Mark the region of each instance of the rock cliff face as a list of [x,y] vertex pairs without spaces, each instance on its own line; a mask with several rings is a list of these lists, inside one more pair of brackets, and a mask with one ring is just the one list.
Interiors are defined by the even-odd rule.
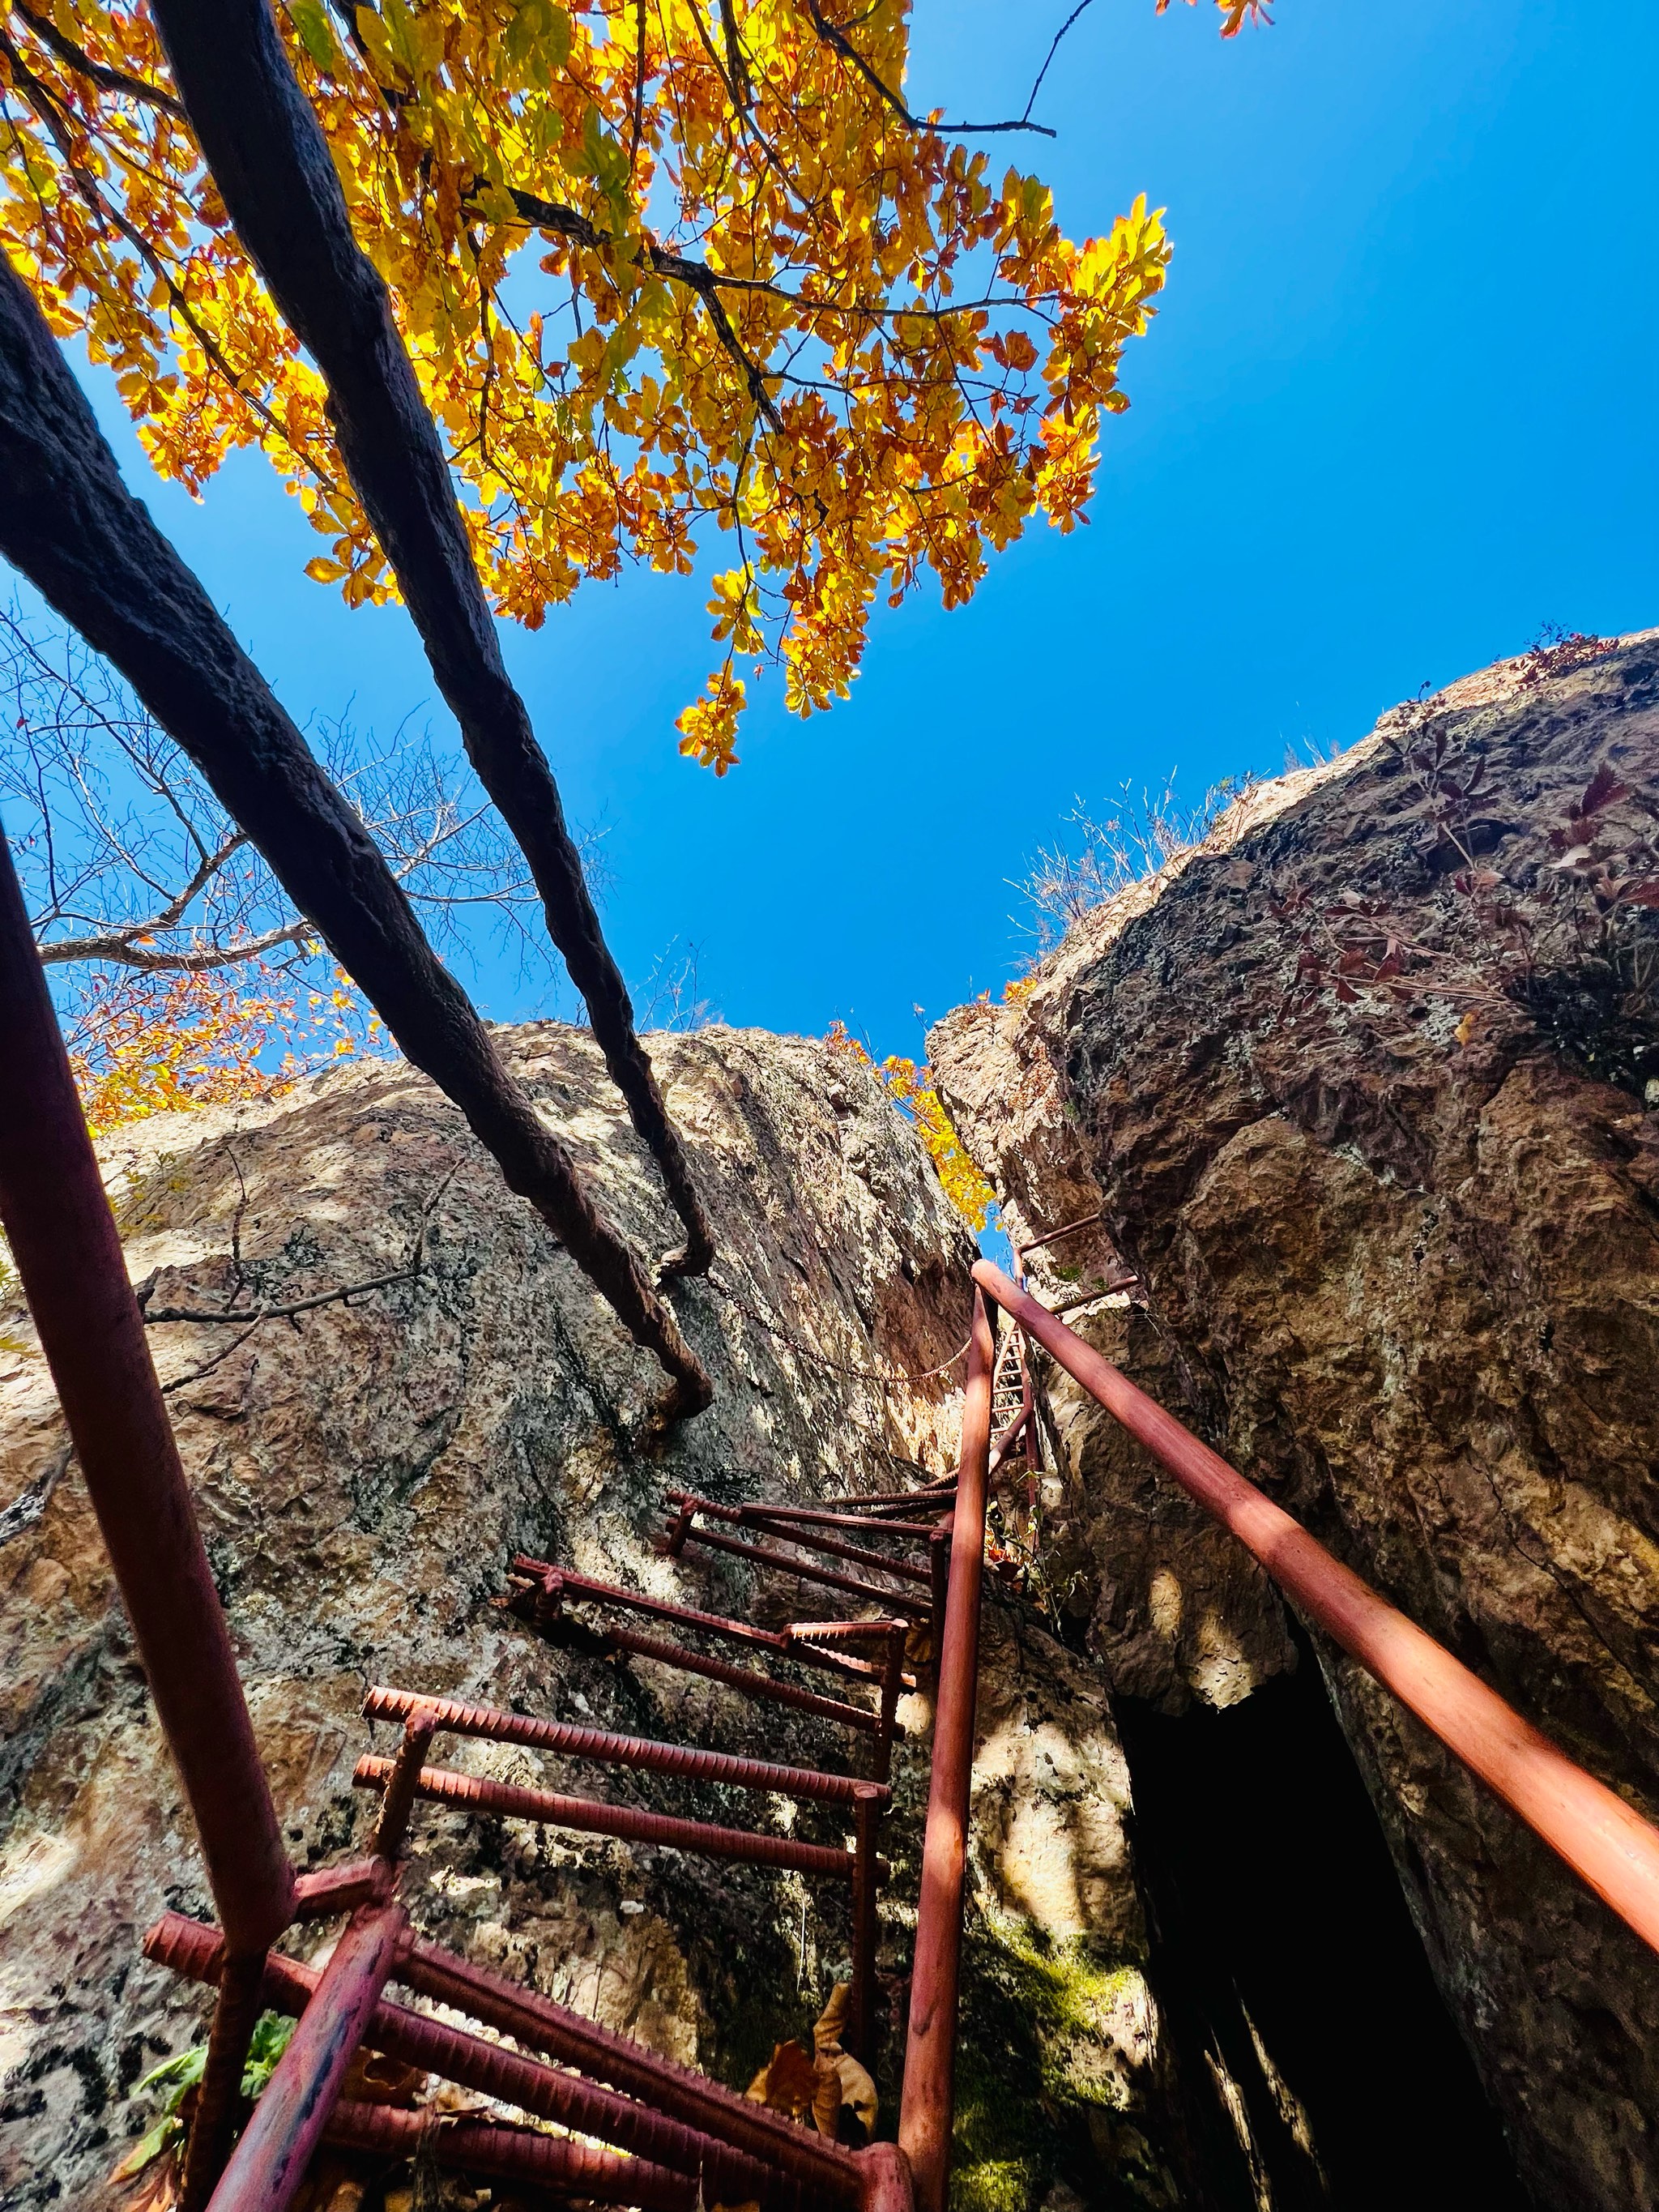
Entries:
[[[966,1142],[1002,1193],[1015,1239],[1098,1212],[1100,1223],[1031,1258],[1033,1280],[1051,1304],[1133,1274],[1131,1290],[1080,1306],[1073,1323],[1649,1819],[1659,1818],[1659,636],[1650,633],[1591,659],[1568,651],[1504,665],[1391,717],[1340,759],[1248,793],[1197,851],[1075,927],[1016,1004],[963,1008],[933,1033],[929,1054]],[[1654,1958],[1360,1672],[1327,1648],[1317,1655],[1437,1975],[1540,2205],[1618,2212],[1659,2207],[1659,1974]],[[1115,1688],[1174,1713],[1190,1699],[1224,1707],[1294,1662],[1282,1609],[1264,1579],[1067,1386],[1051,1394],[1068,1480],[1053,1500],[1051,1573]]]
[[[156,1310],[293,1300],[419,1265],[416,1279],[252,1328],[171,1322],[150,1331],[281,1814],[299,1864],[336,1858],[365,1838],[368,1812],[349,1775],[369,1738],[357,1706],[375,1681],[810,1764],[846,1760],[846,1742],[686,1676],[551,1650],[491,1604],[515,1547],[744,1616],[784,1609],[774,1585],[653,1553],[662,1488],[808,1498],[951,1463],[960,1376],[887,1386],[862,1378],[934,1369],[966,1336],[968,1241],[914,1137],[866,1068],[814,1042],[715,1030],[652,1048],[720,1236],[715,1277],[675,1291],[686,1330],[719,1380],[718,1404],[652,1455],[640,1437],[659,1378],[528,1208],[511,1198],[448,1104],[402,1064],[348,1066],[261,1109],[157,1117],[110,1142],[105,1167],[134,1273]],[[141,1932],[164,1906],[207,1909],[190,1832],[15,1280],[0,1279],[0,2197],[8,2205],[88,2204],[148,2113],[125,2093],[160,2057],[200,2039],[204,1999],[142,1961]],[[1029,2212],[1060,2174],[1086,2193],[1103,2152],[1142,2177],[1118,2202],[1163,2202],[1171,2089],[1126,1838],[1123,1763],[1098,1678],[1028,1620],[990,1620],[963,2114],[961,2201],[987,2212]],[[425,1808],[416,1814],[410,1905],[425,1930],[741,2086],[777,2040],[805,2028],[848,1947],[840,1905],[784,1878]],[[585,1034],[549,1024],[505,1034],[501,1042],[639,1248],[664,1249],[673,1225]],[[914,1741],[898,1764],[884,1961],[901,2026],[931,1715],[920,1697],[902,1709]],[[448,1763],[716,1818],[756,1820],[757,1801],[455,1742]]]

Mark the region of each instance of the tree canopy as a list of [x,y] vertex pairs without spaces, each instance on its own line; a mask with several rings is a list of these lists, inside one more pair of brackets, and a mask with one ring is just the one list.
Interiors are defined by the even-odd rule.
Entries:
[[[722,774],[733,764],[745,666],[781,662],[790,708],[805,714],[847,695],[879,592],[895,605],[931,570],[950,605],[970,597],[989,559],[1037,515],[1069,530],[1091,497],[1101,417],[1127,405],[1117,379],[1123,345],[1146,327],[1170,255],[1160,217],[1139,198],[1101,239],[1066,238],[1042,180],[963,143],[1038,129],[1027,114],[983,125],[908,105],[908,10],[896,0],[853,11],[817,0],[602,0],[568,9],[555,0],[287,0],[276,11],[294,66],[324,125],[359,240],[381,274],[459,481],[471,546],[495,606],[532,628],[588,577],[611,577],[627,560],[684,574],[714,532],[731,545],[709,605],[720,663],[680,720],[682,750]],[[330,544],[309,570],[356,603],[392,596],[393,580],[337,452],[322,379],[302,355],[220,204],[146,9],[82,0],[12,0],[0,45],[0,237],[62,334],[81,330],[94,359],[110,367],[157,469],[198,491],[234,447],[260,446]],[[1260,0],[1219,0],[1229,36]]]

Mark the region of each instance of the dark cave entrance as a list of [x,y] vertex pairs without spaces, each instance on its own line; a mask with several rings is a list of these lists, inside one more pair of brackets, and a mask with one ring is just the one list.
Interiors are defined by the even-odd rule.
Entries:
[[[1133,1780],[1136,1859],[1153,1929],[1152,1979],[1170,2027],[1193,2134],[1188,2156],[1217,2212],[1528,2212],[1529,2204],[1470,2057],[1436,1989],[1378,1823],[1304,1638],[1299,1668],[1224,1712],[1198,1706],[1174,1720],[1135,1700],[1119,1699],[1116,1712]],[[1241,2141],[1241,2106],[1253,2149]]]

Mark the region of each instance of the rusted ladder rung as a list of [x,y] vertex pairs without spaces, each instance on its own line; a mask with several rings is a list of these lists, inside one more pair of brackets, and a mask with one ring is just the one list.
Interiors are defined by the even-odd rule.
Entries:
[[[566,1595],[579,1601],[633,1610],[854,1679],[879,1681],[882,1671],[866,1662],[839,1655],[793,1646],[781,1633],[604,1583],[568,1569],[520,1554],[513,1565],[552,1601]],[[878,1593],[885,1601],[891,1602],[891,1593]]]
[[564,1620],[556,1613],[544,1620],[538,1614],[530,1622],[544,1635],[588,1638],[604,1649],[641,1657],[677,1670],[718,1681],[751,1698],[797,1710],[863,1733],[878,1734],[881,1725],[878,1712],[821,1695],[759,1672],[610,1623],[597,1628]]
[[[519,1819],[757,1865],[778,1867],[826,1879],[852,1882],[854,1856],[851,1851],[562,1794],[436,1768],[422,1767],[413,1786],[416,1796],[496,1816]],[[392,1779],[395,1761],[370,1755],[359,1759],[353,1776],[354,1787],[382,1790]],[[882,1784],[855,1784],[855,1790],[887,1794]]]
[[382,2104],[343,2100],[335,2105],[323,2130],[323,2141],[334,2147],[366,2153],[381,2160],[429,2160],[437,2166],[475,2176],[530,2184],[562,2201],[574,2200],[641,2208],[639,2212],[698,2212],[698,2187],[695,2178],[645,2160],[504,2120],[451,2119],[434,2128],[425,2112],[402,2110]]
[[491,1971],[422,1939],[411,1939],[394,1971],[394,1978],[419,1994],[459,2010],[594,2079],[778,2166],[804,2185],[831,2187],[844,2184],[853,2163],[849,2152],[720,2084]]
[[815,1534],[791,1527],[772,1528],[750,1509],[717,1506],[704,1499],[684,1497],[672,1515],[669,1540],[672,1549],[683,1522],[688,1527],[697,1516],[707,1516],[744,1526],[758,1526],[762,1534],[783,1537],[798,1547],[866,1566],[895,1577],[927,1583],[928,1571],[906,1560],[890,1558],[838,1540]]
[[[765,1547],[686,1525],[682,1535],[676,1523],[676,1532],[681,1543],[687,1541],[725,1553],[756,1565],[842,1591],[866,1601],[902,1611],[907,1604],[903,1595],[856,1580],[836,1571],[793,1559]],[[926,1618],[926,1607],[917,1605],[908,1616],[914,1619]],[[860,1662],[840,1659],[836,1663],[843,1667],[858,1667]],[[830,1657],[827,1653],[820,1655],[820,1660]]]
[[955,1474],[936,1487],[925,1487],[895,1492],[835,1497],[824,1501],[825,1507],[864,1511],[877,1511],[936,1502],[947,1504],[954,1500],[957,1485]]
[[[762,2158],[572,2072],[551,2067],[381,1997],[365,2025],[362,2044],[422,2070],[694,2177],[699,2174],[723,2202],[758,2201],[794,2212],[801,2185],[775,2157]],[[170,1911],[145,1936],[145,1955],[196,1981],[213,1981],[221,1971],[224,1950],[214,1929]],[[263,1996],[270,2008],[302,2017],[322,1978],[319,1971],[273,1952],[265,1961]],[[846,2203],[856,2195],[858,2167],[844,2153],[850,2170],[826,2162],[814,2173],[812,2185]]]
[[932,1537],[936,1523],[882,1519],[872,1515],[844,1514],[805,1509],[747,1506],[738,1510],[748,1525],[794,1524],[859,1528],[872,1535],[892,1535],[926,1540]]
[[[851,1805],[869,1784],[848,1777],[781,1765],[698,1747],[619,1735],[600,1729],[507,1712],[454,1699],[375,1686],[366,1694],[362,1709],[368,1720],[390,1720],[427,1732],[501,1741],[606,1765],[679,1776],[806,1800]],[[882,1802],[891,1794],[883,1786]]]

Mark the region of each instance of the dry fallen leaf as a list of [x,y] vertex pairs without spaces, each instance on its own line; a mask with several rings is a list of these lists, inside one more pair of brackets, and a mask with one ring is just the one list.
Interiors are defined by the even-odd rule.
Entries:
[[109,2178],[115,2185],[131,2177],[131,2172],[142,2172],[138,2187],[121,2201],[120,2212],[173,2212],[178,2202],[179,2185],[176,2153],[170,2148],[160,2156],[132,2157],[122,2163]]
[[853,2112],[869,2135],[872,2136],[878,2107],[878,2098],[873,2079],[859,2061],[849,2054],[839,2051],[832,2055],[839,2080],[841,2102]]
[[850,2002],[850,1986],[843,1982],[834,1984],[830,1996],[813,2028],[814,2048],[819,2052],[839,2048],[845,2027]]
[[850,1995],[848,1984],[836,1984],[812,2031],[816,2053],[811,2055],[794,2039],[775,2046],[769,2063],[756,2075],[746,2093],[747,2098],[799,2120],[810,2112],[819,2132],[832,2140],[837,2138],[842,2108],[850,2109],[867,2133],[872,2133],[879,2104],[874,2082],[865,2067],[839,2047],[848,2019]]
[[818,2083],[812,2106],[814,2121],[820,2132],[834,2140],[838,2132],[840,2110],[844,2106],[851,2109],[868,2135],[872,2135],[879,2103],[873,2079],[858,2060],[840,2048],[850,2005],[850,1989],[847,1984],[837,1983],[813,2029]]
[[793,2118],[800,2118],[812,2107],[818,2080],[813,2060],[799,2042],[793,2040],[775,2045],[769,2063],[757,2074],[745,2092],[747,2098]]
[[422,2070],[380,2054],[360,2051],[353,2058],[340,2094],[343,2100],[413,2109],[428,2077]]

